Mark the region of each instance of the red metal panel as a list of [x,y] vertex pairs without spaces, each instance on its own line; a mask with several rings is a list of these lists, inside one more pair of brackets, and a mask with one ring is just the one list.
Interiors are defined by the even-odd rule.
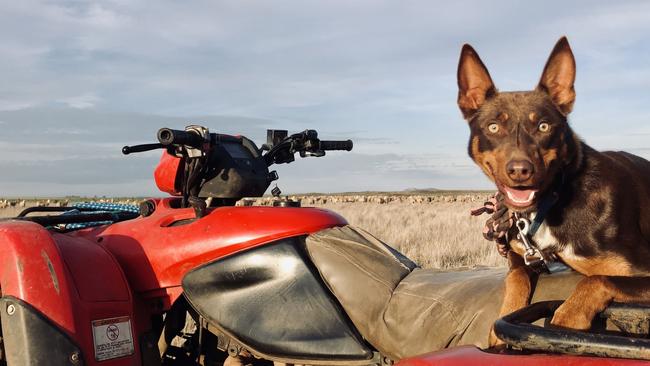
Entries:
[[581,356],[537,354],[524,355],[491,353],[482,351],[476,347],[470,346],[463,346],[410,358],[404,359],[398,362],[395,366],[472,366],[476,365],[489,366],[510,366],[533,365],[578,366],[599,366],[613,365],[627,366],[637,365],[649,366],[650,362],[646,361],[622,359],[617,359]]

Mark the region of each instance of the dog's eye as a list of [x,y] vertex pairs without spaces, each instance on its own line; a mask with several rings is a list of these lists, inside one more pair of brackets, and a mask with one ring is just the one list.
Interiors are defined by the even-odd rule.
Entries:
[[488,129],[490,133],[497,133],[499,130],[499,125],[495,123],[492,123],[488,125]]
[[541,132],[548,132],[550,129],[550,125],[546,122],[541,122],[538,126],[538,130]]

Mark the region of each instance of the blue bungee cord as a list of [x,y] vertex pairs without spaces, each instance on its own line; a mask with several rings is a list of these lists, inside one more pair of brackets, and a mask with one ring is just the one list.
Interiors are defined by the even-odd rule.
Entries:
[[[71,205],[71,206],[77,209],[73,210],[67,211],[62,215],[79,214],[83,212],[104,213],[114,213],[116,214],[124,212],[139,214],[139,208],[137,205],[114,203],[92,202],[79,202]],[[64,229],[67,230],[74,230],[110,224],[118,220],[117,218],[113,221],[102,221],[78,223],[65,224]]]

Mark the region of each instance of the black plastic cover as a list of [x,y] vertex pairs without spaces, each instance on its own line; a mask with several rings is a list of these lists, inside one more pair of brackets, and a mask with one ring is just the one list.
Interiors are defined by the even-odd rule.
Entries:
[[216,143],[211,152],[209,158],[208,169],[205,173],[205,182],[201,187],[198,197],[232,198],[237,199],[244,197],[255,197],[262,196],[270,184],[268,177],[268,168],[257,147],[251,140],[241,136],[241,138],[225,140]]
[[2,329],[5,357],[8,365],[21,365],[80,366],[84,364],[81,352],[71,339],[40,313],[25,302],[12,297],[1,297],[0,302]]
[[195,269],[185,276],[182,284],[186,297],[195,310],[213,325],[241,343],[252,352],[278,358],[313,360],[365,360],[373,358],[373,353],[362,340],[342,309],[326,287],[305,253],[303,237],[294,237],[239,253]]

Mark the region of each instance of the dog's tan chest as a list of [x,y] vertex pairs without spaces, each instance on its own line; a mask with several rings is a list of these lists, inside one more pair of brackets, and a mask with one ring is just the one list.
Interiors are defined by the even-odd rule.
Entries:
[[615,253],[610,253],[587,257],[576,256],[570,246],[558,254],[564,263],[579,272],[588,276],[598,275],[615,276],[627,276],[640,275],[640,273],[636,273],[627,259]]

